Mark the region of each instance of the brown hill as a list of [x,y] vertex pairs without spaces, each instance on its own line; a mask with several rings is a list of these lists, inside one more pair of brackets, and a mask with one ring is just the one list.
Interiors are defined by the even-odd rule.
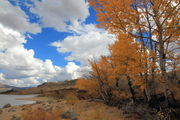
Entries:
[[8,91],[12,89],[10,86],[0,83],[0,93],[3,92]]
[[70,88],[74,85],[75,85],[76,80],[67,80],[63,82],[50,82],[44,83],[40,85],[39,85],[36,87],[34,87],[22,90],[8,92],[8,94],[41,94],[49,92],[61,90],[67,88],[65,89]]

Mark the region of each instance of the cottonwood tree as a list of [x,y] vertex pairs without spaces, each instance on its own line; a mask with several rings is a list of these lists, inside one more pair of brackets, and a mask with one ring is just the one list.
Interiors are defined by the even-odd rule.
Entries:
[[[169,50],[169,46],[173,43],[179,43],[180,38],[179,33],[180,35],[180,23],[179,25],[180,17],[180,0],[89,0],[90,5],[93,6],[97,13],[97,20],[99,23],[99,27],[107,29],[111,33],[118,35],[122,33],[128,34],[135,38],[137,41],[141,41],[142,47],[145,52],[145,48],[149,48],[149,50],[154,51],[158,56],[158,63],[160,71],[164,85],[164,94],[167,99],[170,92],[168,84],[167,70],[167,55]],[[154,69],[152,66],[151,71],[151,78],[152,88],[151,95],[155,95],[155,87],[154,83],[155,77]],[[151,61],[155,63],[155,59],[152,55]],[[148,68],[148,65],[145,66]]]
[[123,79],[127,80],[128,86],[129,86],[129,90],[131,94],[133,101],[135,101],[135,92],[133,88],[134,83],[135,83],[141,86],[145,86],[144,85],[142,81],[140,82],[141,79],[138,78],[139,74],[142,70],[142,68],[139,64],[141,56],[141,54],[139,54],[138,48],[138,44],[135,42],[133,42],[132,37],[129,36],[125,34],[121,34],[120,36],[119,34],[117,41],[113,44],[110,46],[111,56],[112,65],[114,66],[114,70],[116,74],[116,76],[119,76],[119,79],[122,79],[124,75],[125,78]]
[[[110,54],[109,56],[102,56],[99,60],[90,62],[92,71],[90,72],[91,76],[89,79],[78,80],[77,85],[78,88],[87,90],[91,93],[93,93],[101,96],[102,99],[107,103],[111,105],[116,103],[120,99],[124,99],[130,96],[135,103],[136,99],[137,93],[140,93],[141,96],[144,91],[148,92],[147,91],[147,80],[144,79],[144,75],[150,74],[149,73],[151,67],[149,67],[153,65],[150,60],[152,53],[147,50],[147,49],[143,52],[141,48],[142,44],[135,41],[132,36],[131,36],[127,34],[120,34],[117,38],[117,40],[113,44],[109,46]],[[144,66],[148,63],[148,69]],[[146,96],[148,96],[149,97],[150,96],[146,94]],[[127,90],[128,87],[128,92]]]

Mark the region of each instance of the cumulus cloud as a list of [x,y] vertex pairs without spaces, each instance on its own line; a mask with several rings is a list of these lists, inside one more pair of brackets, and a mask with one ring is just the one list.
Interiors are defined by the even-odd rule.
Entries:
[[33,34],[40,32],[41,30],[41,29],[38,24],[34,23],[30,23],[28,19],[28,17],[18,6],[14,6],[7,1],[9,0],[0,0],[0,24],[2,24],[7,27],[18,31],[21,32],[25,33],[26,32],[35,33]]
[[[88,6],[87,2],[84,0],[78,0],[78,2],[75,0],[31,0],[35,3],[29,6],[31,11],[39,16],[42,23],[42,27],[51,27],[61,32],[64,31],[74,34],[66,37],[63,41],[61,40],[51,43],[52,46],[56,47],[58,52],[63,53],[69,53],[71,54],[64,59],[68,60],[68,64],[64,67],[57,66],[53,65],[53,63],[50,59],[44,60],[38,59],[34,57],[35,51],[31,49],[27,50],[24,46],[27,41],[25,38],[24,33],[28,32],[36,34],[41,31],[41,29],[38,24],[29,22],[28,17],[18,6],[12,6],[9,2],[5,0],[1,0],[0,3],[0,82],[2,82],[10,85],[21,86],[30,86],[40,84],[44,82],[59,81],[71,79],[75,79],[84,75],[90,69],[88,65],[88,59],[96,59],[103,55],[108,55],[108,45],[114,42],[114,35],[109,34],[105,31],[98,28],[93,24],[85,24],[83,23],[89,15]],[[76,64],[72,61],[78,61],[82,64],[80,66]],[[28,36],[30,38],[32,37]]]
[[88,6],[87,2],[84,1],[86,0],[77,0],[79,1],[73,0],[48,0],[36,1],[34,0],[34,6],[35,7],[31,8],[31,12],[35,13],[36,14],[40,17],[44,27],[52,27],[59,31],[67,31],[69,25],[75,24],[75,23],[84,21],[89,15]]
[[105,31],[97,28],[94,24],[90,24],[86,25],[81,25],[73,27],[70,29],[75,32],[75,34],[71,36],[66,37],[63,41],[58,41],[51,43],[51,45],[57,47],[57,51],[61,53],[69,53],[71,54],[64,59],[71,61],[73,60],[78,61],[83,65],[87,65],[88,61],[88,59],[96,59],[100,57],[102,55],[107,55],[109,54],[108,49],[108,45],[114,42],[114,40],[115,40],[113,35],[109,34]]
[[44,61],[41,60],[34,57],[35,52],[31,49],[29,50],[25,49],[23,44],[27,42],[26,41],[23,35],[18,32],[3,26],[4,25],[0,25],[0,71],[1,69],[0,78],[0,82],[1,82],[12,85],[19,86],[27,86],[36,85],[44,82],[53,81],[59,81],[63,80],[76,78],[80,76],[77,74],[79,70],[79,66],[72,62],[69,62],[65,68],[64,66],[64,68],[53,65],[52,61],[48,59]]

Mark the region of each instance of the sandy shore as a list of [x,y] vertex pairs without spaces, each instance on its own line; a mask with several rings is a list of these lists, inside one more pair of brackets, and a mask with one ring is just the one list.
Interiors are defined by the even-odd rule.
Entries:
[[40,97],[36,96],[38,97],[34,97],[22,98],[18,98],[15,100],[22,100],[33,101],[40,102],[51,101],[55,99],[51,98],[45,97]]

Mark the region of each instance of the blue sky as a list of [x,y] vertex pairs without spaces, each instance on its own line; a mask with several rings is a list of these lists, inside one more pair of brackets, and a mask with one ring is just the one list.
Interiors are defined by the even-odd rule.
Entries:
[[[61,54],[57,52],[55,47],[50,46],[50,43],[54,42],[58,40],[64,40],[67,36],[72,35],[72,33],[66,32],[59,32],[53,28],[49,27],[47,28],[42,28],[42,29],[41,33],[36,34],[26,33],[24,34],[28,34],[32,37],[30,39],[27,35],[26,39],[28,40],[26,44],[25,43],[25,48],[29,49],[33,49],[36,52],[35,57],[43,60],[50,59],[53,61],[54,65],[56,65],[64,67],[67,63],[69,61],[64,60],[65,57],[71,53],[67,53]],[[15,6],[18,6],[24,11],[29,18],[30,22],[32,23],[36,23],[41,24],[41,22],[39,18],[29,10],[29,8],[25,5],[26,1],[26,0],[9,0],[10,3]],[[89,9],[90,14],[86,19],[84,22],[84,24],[97,24],[97,23],[95,15],[96,13],[91,6]],[[81,64],[77,61],[73,61],[77,64],[79,65]],[[27,1],[29,3],[33,5],[33,2],[29,1]],[[18,4],[18,3],[22,3],[19,5]],[[39,47],[40,46],[42,47]]]
[[[25,45],[26,48],[29,49],[34,49],[36,52],[35,57],[39,58],[43,60],[47,59],[51,59],[53,61],[54,65],[62,66],[64,67],[67,63],[67,61],[63,59],[70,53],[67,53],[61,54],[57,52],[55,48],[49,45],[51,43],[58,40],[64,40],[67,36],[72,35],[72,33],[64,32],[59,32],[57,31],[53,28],[43,28],[41,33],[35,34],[36,35],[32,34],[31,35],[32,38],[28,38],[27,36],[28,41]],[[91,6],[89,9],[90,15],[84,22],[84,24],[97,24],[96,18],[95,16],[95,12]],[[77,64],[81,64],[77,61],[73,61],[76,62]],[[35,20],[31,21],[34,22],[34,21]],[[40,46],[42,47],[39,47]]]
[[96,20],[95,12],[88,4],[85,0],[79,0],[78,2],[73,0],[4,0],[0,2],[0,82],[3,83],[16,86],[34,86],[46,82],[61,81],[69,79],[75,79],[80,77],[87,73],[90,69],[88,62],[89,59],[98,59],[102,55],[108,55],[108,45],[114,42],[114,35],[108,34],[105,30],[97,28],[95,25],[99,23]]

